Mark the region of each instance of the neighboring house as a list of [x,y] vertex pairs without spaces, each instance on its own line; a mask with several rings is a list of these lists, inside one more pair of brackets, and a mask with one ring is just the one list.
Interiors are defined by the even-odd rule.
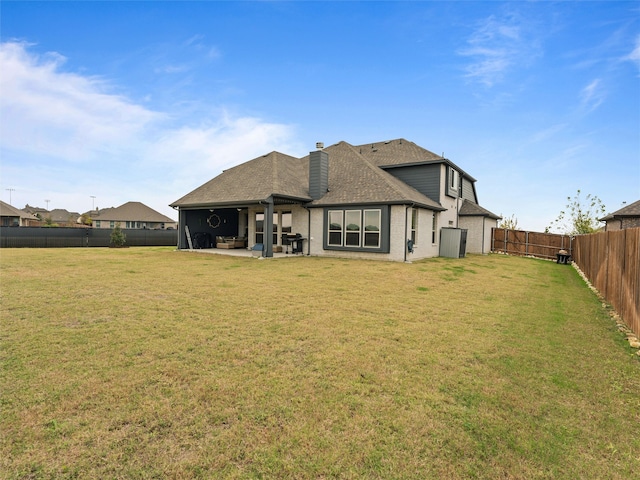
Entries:
[[62,227],[76,227],[81,223],[80,214],[76,212],[71,212],[65,209],[54,209],[50,211],[39,207],[32,207],[27,204],[22,210],[33,215],[45,224],[53,224]]
[[640,227],[640,200],[637,201],[618,210],[598,220],[605,222],[605,231],[623,230],[623,229]]
[[28,226],[29,222],[38,220],[36,216],[18,209],[7,203],[0,201],[0,226]]
[[39,219],[43,219],[47,216],[49,215],[49,211],[47,209],[39,207],[33,207],[28,204],[21,210],[28,213],[33,215]]
[[85,213],[92,219],[94,228],[101,228],[112,229],[118,224],[125,229],[167,229],[176,228],[177,224],[176,221],[156,211],[140,202],[128,202],[121,206],[92,211]]
[[302,158],[295,158],[276,151],[229,169],[171,204],[179,213],[179,249],[189,248],[195,236],[209,239],[208,246],[215,246],[215,238],[234,236],[246,239],[248,246],[263,244],[263,255],[269,257],[287,243],[287,236],[298,233],[304,254],[402,261],[438,256],[441,228],[448,227],[468,229],[466,252],[487,254],[490,250],[491,227],[495,227],[499,217],[478,206],[474,178],[450,161],[404,139],[356,146],[343,142],[313,152]]
[[51,223],[55,224],[59,226],[76,226],[81,223],[80,219],[81,215],[76,212],[70,212],[65,209],[52,209],[42,220],[50,219]]

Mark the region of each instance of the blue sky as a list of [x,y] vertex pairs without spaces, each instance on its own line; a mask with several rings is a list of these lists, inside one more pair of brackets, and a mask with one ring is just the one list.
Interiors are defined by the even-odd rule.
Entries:
[[274,150],[296,156],[306,155],[319,140],[328,145],[343,140],[355,145],[403,137],[448,158],[475,178],[480,205],[498,214],[515,215],[520,228],[541,231],[554,220],[577,190],[598,196],[611,212],[640,198],[640,5],[636,2],[155,2],[14,2],[0,2],[0,121],[1,199],[20,208],[30,205],[79,211],[116,206],[128,201],[140,201],[175,219],[178,215],[167,205],[228,168]]

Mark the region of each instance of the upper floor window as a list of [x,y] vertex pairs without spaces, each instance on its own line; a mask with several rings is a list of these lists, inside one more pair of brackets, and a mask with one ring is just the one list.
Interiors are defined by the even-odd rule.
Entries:
[[448,167],[447,174],[447,196],[459,197],[459,175],[457,171],[452,167]]

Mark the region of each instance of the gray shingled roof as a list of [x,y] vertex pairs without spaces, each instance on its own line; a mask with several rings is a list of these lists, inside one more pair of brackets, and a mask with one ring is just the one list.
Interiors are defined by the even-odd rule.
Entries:
[[465,199],[462,204],[459,210],[458,214],[461,216],[485,216],[494,219],[500,219],[503,218],[487,210],[473,202]]
[[225,171],[221,174],[171,204],[171,206],[192,207],[215,205],[248,204],[266,200],[270,195],[307,202],[311,200],[308,190],[308,159],[299,159],[275,151],[244,163]]
[[140,202],[128,202],[120,206],[103,209],[96,212],[94,211],[90,212],[92,220],[109,221],[131,221],[146,222],[169,223],[174,223],[176,221],[156,211]]
[[250,204],[265,200],[270,196],[293,199],[315,206],[345,204],[402,203],[410,202],[437,210],[444,210],[439,204],[378,167],[370,160],[359,153],[359,147],[354,147],[344,141],[324,149],[329,155],[329,191],[320,199],[312,202],[309,193],[309,156],[298,159],[278,152],[274,152],[239,165],[228,170],[174,202],[170,206],[189,207],[204,207],[214,205]]
[[37,217],[29,213],[19,209],[5,202],[0,200],[0,216],[7,217],[16,217],[37,220]]
[[[319,206],[353,204],[393,203],[400,204],[410,202],[437,210],[445,210],[439,204],[390,174],[381,169],[372,162],[359,153],[359,148],[344,142],[340,142],[325,149],[329,157],[329,191],[321,198],[312,202],[311,206]],[[307,164],[310,157],[305,157]]]
[[385,166],[421,163],[431,161],[443,161],[444,158],[414,143],[402,138],[388,141],[359,145],[354,147],[358,152],[370,160],[377,166]]
[[618,210],[598,220],[605,221],[613,219],[617,217],[640,217],[640,200],[637,201]]
[[463,176],[473,181],[477,180],[449,160],[428,150],[421,147],[413,142],[401,138],[392,140],[356,146],[354,148],[380,168],[391,168],[401,166],[417,164],[444,163],[455,168]]
[[43,218],[50,218],[54,222],[76,222],[80,216],[80,214],[76,212],[71,212],[65,209],[54,209],[43,215]]

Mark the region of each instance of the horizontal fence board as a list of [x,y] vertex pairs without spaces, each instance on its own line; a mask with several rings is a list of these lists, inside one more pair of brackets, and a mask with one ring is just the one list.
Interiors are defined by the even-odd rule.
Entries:
[[[53,227],[0,227],[0,248],[41,248],[64,247],[109,247],[111,243],[110,238],[112,230],[108,229]],[[126,229],[121,229],[126,237],[125,246],[177,246],[177,230]]]
[[636,335],[640,335],[640,227],[616,231],[602,232],[594,234],[578,236],[575,242],[575,262],[592,284],[613,307],[627,325]]
[[565,250],[572,255],[572,236],[566,235],[494,228],[493,229],[492,251],[495,252],[524,256],[532,256],[551,259],[557,259],[556,254],[561,250]]

